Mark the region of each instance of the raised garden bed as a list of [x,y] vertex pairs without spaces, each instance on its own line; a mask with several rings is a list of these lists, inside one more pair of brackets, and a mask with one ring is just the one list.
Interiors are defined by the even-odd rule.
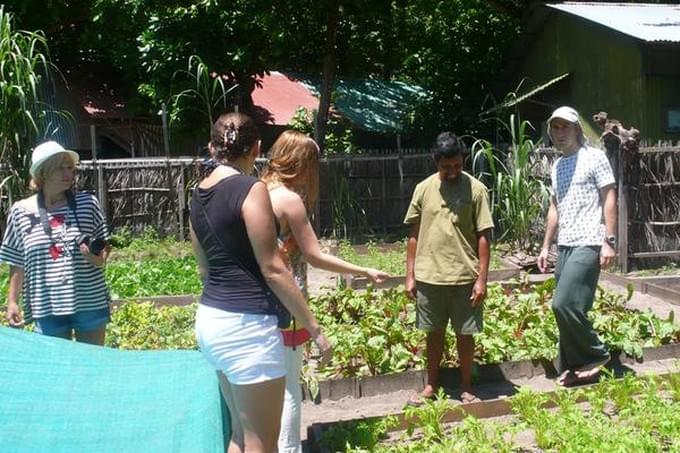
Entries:
[[667,275],[661,276],[629,276],[606,272],[601,273],[602,278],[621,286],[626,286],[631,285],[633,289],[641,293],[646,294],[663,299],[668,302],[676,305],[680,305],[680,275],[676,276],[671,276]]
[[420,408],[408,408],[403,412],[387,416],[312,425],[308,431],[308,442],[317,452],[354,451],[397,452],[456,451],[677,451],[680,447],[680,374],[674,372],[654,376],[636,377],[629,373],[621,379],[607,378],[598,384],[575,390],[561,390],[542,393],[525,388],[513,397],[454,406],[445,398],[430,402]]
[[[312,300],[310,305],[326,334],[336,346],[332,365],[317,372],[318,380],[348,377],[360,378],[424,368],[424,333],[415,327],[415,305],[402,291],[395,289],[380,291],[370,289],[364,292],[345,289],[322,295]],[[485,308],[484,328],[476,337],[475,359],[481,364],[491,364],[528,359],[553,360],[557,353],[558,332],[550,305],[554,288],[554,278],[537,285],[521,284],[513,286],[494,284],[489,285]],[[680,328],[674,324],[672,319],[662,319],[647,311],[635,311],[627,308],[628,297],[599,289],[591,316],[594,325],[604,342],[614,350],[620,350],[634,357],[641,357],[643,348],[680,341]],[[453,335],[448,335],[442,364],[452,367],[458,365]]]
[[[405,372],[376,376],[323,380],[317,383],[314,396],[308,385],[303,386],[304,390],[304,398],[317,402],[328,400],[335,401],[348,397],[357,398],[368,397],[410,389],[417,390],[424,388],[427,376],[425,370],[411,370]],[[527,379],[538,376],[555,377],[556,371],[551,361],[545,359],[541,360],[529,360],[511,361],[494,364],[475,365],[475,383],[479,385],[512,380]],[[641,357],[636,358],[621,352],[613,355],[609,366],[614,368],[635,363],[680,358],[680,344],[669,344],[656,347],[644,348]],[[446,367],[441,369],[441,378],[442,386],[448,390],[455,390],[460,382],[459,369]]]

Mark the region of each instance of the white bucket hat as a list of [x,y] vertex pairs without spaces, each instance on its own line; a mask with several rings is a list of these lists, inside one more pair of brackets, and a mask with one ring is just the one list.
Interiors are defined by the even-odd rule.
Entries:
[[565,105],[554,110],[547,122],[547,133],[551,140],[553,139],[550,134],[551,128],[551,123],[554,119],[559,118],[569,122],[577,125],[579,129],[579,141],[582,145],[586,143],[586,139],[578,112],[574,109]]
[[64,148],[58,143],[54,141],[48,141],[41,144],[34,148],[32,155],[32,163],[30,169],[30,173],[32,177],[35,177],[40,167],[50,158],[60,153],[66,153],[70,155],[76,164],[79,162],[79,155],[75,152]]

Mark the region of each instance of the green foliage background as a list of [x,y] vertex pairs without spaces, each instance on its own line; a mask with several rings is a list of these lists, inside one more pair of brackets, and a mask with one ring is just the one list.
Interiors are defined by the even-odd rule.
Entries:
[[[115,0],[71,0],[63,3],[46,0],[11,0],[5,3],[16,14],[20,27],[31,30],[44,30],[58,67],[72,77],[96,83],[106,82],[129,101],[127,107],[135,113],[156,113],[161,101],[168,101],[170,96],[191,87],[190,80],[172,79],[175,72],[186,68],[189,56],[196,55],[214,72],[227,76],[229,84],[239,83],[240,96],[234,99],[246,113],[250,107],[250,93],[254,87],[253,76],[269,70],[285,70],[320,76],[325,48],[326,15],[334,0],[269,2],[263,0],[201,1]],[[371,77],[417,83],[435,95],[415,116],[412,137],[423,135],[428,143],[436,130],[451,128],[461,132],[476,132],[479,108],[499,74],[503,60],[519,31],[518,15],[511,11],[497,8],[483,0],[417,1],[393,0],[346,0],[339,2],[337,53],[338,76],[347,77]],[[183,119],[187,131],[200,120],[188,112]]]

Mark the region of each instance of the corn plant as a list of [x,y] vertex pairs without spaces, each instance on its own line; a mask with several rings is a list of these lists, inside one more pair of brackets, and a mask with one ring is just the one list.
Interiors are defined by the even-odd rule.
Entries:
[[335,184],[334,193],[331,206],[332,214],[332,226],[331,237],[348,239],[359,232],[370,232],[367,221],[367,215],[364,209],[354,197],[354,192],[351,188],[347,178],[340,174],[339,177],[333,179]]
[[0,5],[0,218],[5,218],[8,206],[26,193],[30,162],[30,149],[45,132],[45,115],[47,105],[42,101],[41,87],[49,78],[51,67],[48,58],[48,48],[45,36],[42,32],[34,32],[15,30],[12,15],[6,12],[4,6]]
[[185,89],[171,97],[171,124],[177,121],[184,111],[192,110],[201,115],[207,120],[208,130],[213,124],[218,114],[227,111],[227,99],[229,94],[238,87],[237,83],[228,88],[227,87],[223,76],[210,72],[206,64],[197,55],[193,55],[188,58],[187,70],[176,71],[172,78],[183,76],[189,79],[194,86]]
[[511,144],[507,153],[503,153],[487,140],[479,139],[473,145],[473,170],[478,177],[492,182],[492,210],[501,234],[500,239],[509,242],[516,248],[522,250],[530,250],[539,237],[538,225],[541,221],[549,200],[549,192],[543,181],[533,174],[533,153],[537,145],[530,137],[529,131],[533,128],[528,121],[522,121],[512,113],[508,123],[498,120],[509,136]]

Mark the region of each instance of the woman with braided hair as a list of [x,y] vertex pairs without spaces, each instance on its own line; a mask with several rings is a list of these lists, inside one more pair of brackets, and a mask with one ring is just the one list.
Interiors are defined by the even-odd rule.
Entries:
[[284,391],[286,370],[283,341],[279,328],[279,318],[284,318],[282,305],[306,328],[326,359],[330,357],[331,347],[277,250],[276,241],[277,233],[269,194],[266,185],[251,175],[260,152],[259,134],[252,120],[239,112],[220,115],[213,127],[209,146],[211,153],[219,164],[196,188],[191,199],[191,238],[204,286],[196,316],[196,334],[200,350],[219,372],[222,392],[230,412],[232,424],[229,452],[276,452]]

